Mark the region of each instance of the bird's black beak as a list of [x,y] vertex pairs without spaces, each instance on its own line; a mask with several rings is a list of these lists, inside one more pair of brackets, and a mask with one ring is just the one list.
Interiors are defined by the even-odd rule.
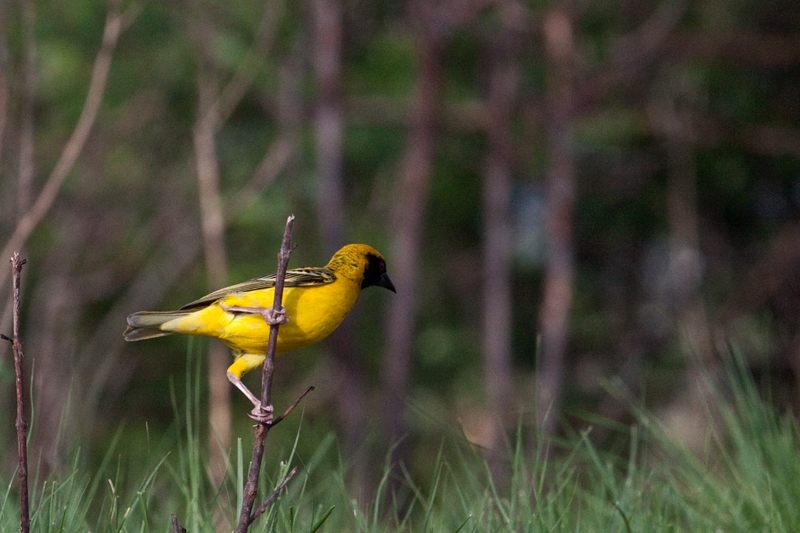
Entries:
[[394,286],[387,273],[383,272],[380,276],[378,286],[383,287],[396,293],[395,287]]

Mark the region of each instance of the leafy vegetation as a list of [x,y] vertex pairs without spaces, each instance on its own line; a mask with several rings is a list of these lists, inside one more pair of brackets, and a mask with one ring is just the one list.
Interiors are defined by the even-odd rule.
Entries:
[[[652,415],[640,409],[632,426],[616,428],[628,441],[628,449],[622,456],[599,447],[592,440],[592,428],[553,443],[535,435],[535,456],[531,457],[524,442],[529,430],[521,426],[509,443],[507,454],[491,459],[502,464],[508,479],[498,484],[480,450],[455,433],[442,440],[427,472],[417,477],[404,470],[401,479],[389,480],[392,470],[386,467],[375,490],[365,494],[349,477],[350,468],[332,433],[319,440],[311,453],[299,453],[298,443],[308,438],[302,426],[287,446],[271,453],[259,494],[268,495],[295,463],[302,471],[253,527],[252,531],[526,531],[794,531],[800,523],[800,501],[796,479],[800,474],[798,428],[795,418],[777,413],[761,396],[739,361],[723,372],[717,388],[709,389],[709,402],[699,408],[717,411],[702,454],[691,451],[667,434]],[[214,489],[201,451],[198,360],[190,358],[185,378],[190,400],[184,409],[175,400],[175,425],[168,435],[148,435],[141,441],[120,438],[129,433],[120,426],[99,468],[91,469],[82,450],[74,452],[70,465],[38,482],[32,501],[34,531],[163,531],[171,513],[177,513],[189,531],[214,531],[219,524],[233,529],[247,460],[247,443],[239,439],[222,489]],[[12,478],[0,504],[0,528],[13,531],[18,521]],[[396,481],[400,489],[391,495],[387,486]]]
[[[186,341],[175,337],[129,346],[120,339],[127,314],[144,309],[174,309],[215,288],[272,272],[283,220],[297,214],[292,267],[320,265],[344,242],[367,242],[383,252],[400,295],[392,299],[365,292],[338,338],[277,361],[275,405],[279,411],[312,384],[303,417],[291,417],[269,438],[266,493],[280,478],[290,457],[305,468],[260,524],[277,529],[407,529],[713,530],[798,529],[793,459],[798,444],[792,414],[800,407],[800,105],[800,4],[793,0],[526,2],[276,0],[260,3],[19,0],[0,4],[0,246],[26,258],[22,325],[35,419],[30,437],[37,525],[52,530],[158,530],[173,511],[192,532],[232,522],[251,428],[242,398],[232,397],[230,440],[209,427],[209,381],[225,377],[205,367],[207,342],[192,342],[192,380],[181,380]],[[108,52],[109,71],[88,136],[54,188],[51,177],[84,111],[99,51]],[[2,503],[2,530],[14,521],[12,394],[0,393],[0,474],[10,482]],[[728,346],[742,355],[733,386],[707,396],[698,387],[698,366],[712,384]],[[209,482],[204,461],[216,450],[231,461],[225,482]],[[8,273],[0,263],[0,333],[10,331]],[[111,51],[101,45],[107,12],[122,11],[119,39]],[[0,391],[14,388],[10,347],[0,344]],[[550,408],[549,452],[541,463],[541,415]],[[553,387],[561,392],[552,403],[542,396]],[[710,439],[702,417],[716,421]]]

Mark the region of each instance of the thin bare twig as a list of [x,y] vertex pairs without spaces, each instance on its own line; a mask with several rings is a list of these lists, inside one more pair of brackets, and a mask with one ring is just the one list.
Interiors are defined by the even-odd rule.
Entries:
[[20,331],[20,310],[21,306],[20,285],[22,266],[27,262],[15,252],[11,258],[13,286],[13,329],[12,338],[2,335],[2,339],[11,341],[14,356],[16,391],[16,426],[19,462],[18,473],[20,485],[20,524],[22,533],[27,533],[30,529],[30,520],[28,502],[27,439],[27,423],[24,412],[23,370],[22,365],[23,352]]
[[175,514],[171,514],[172,533],[187,533],[187,530],[179,524],[178,520]]
[[297,406],[302,399],[309,393],[315,389],[314,386],[310,386],[302,393],[284,413],[272,421],[270,425],[272,428],[276,425],[292,412]]
[[[292,478],[298,472],[298,468],[296,465],[287,475],[284,479],[265,501],[259,506],[250,518],[250,524],[259,516],[265,512],[267,507],[271,504]],[[311,386],[306,392],[306,393],[314,389]]]
[[[281,312],[285,277],[291,253],[293,249],[291,242],[291,236],[294,220],[294,215],[290,215],[287,220],[281,248],[278,257],[279,260],[274,291],[273,311],[276,313]],[[277,344],[278,331],[279,325],[271,325],[265,363],[262,373],[262,387],[261,400],[262,406],[266,406],[271,405],[271,391],[272,379],[274,371],[274,357]]]
[[[101,48],[95,61],[86,100],[77,124],[63,150],[57,163],[36,200],[20,219],[11,237],[0,254],[0,257],[10,256],[12,250],[21,248],[41,220],[51,207],[64,181],[80,154],[92,128],[102,100],[114,50],[123,26],[124,17],[120,10],[120,0],[109,0],[109,10],[105,24]],[[8,276],[0,273],[0,292],[3,288]]]
[[[270,425],[263,423],[258,423],[255,432],[255,442],[247,482],[244,490],[242,507],[240,511],[239,522],[235,533],[246,533],[250,524],[256,515],[250,516],[257,495],[258,483],[263,456],[265,440],[269,432]],[[287,220],[281,248],[278,257],[279,261],[274,290],[273,311],[278,313],[282,307],[284,281],[292,249],[291,242],[291,235],[294,219],[292,214]],[[262,372],[262,380],[261,403],[262,407],[271,406],[271,389],[274,370],[274,358],[279,328],[277,324],[271,326],[266,356]]]

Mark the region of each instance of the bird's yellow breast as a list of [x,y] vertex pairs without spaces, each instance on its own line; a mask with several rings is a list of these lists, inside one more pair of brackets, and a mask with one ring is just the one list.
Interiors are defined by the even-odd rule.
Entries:
[[[308,346],[322,340],[335,330],[353,306],[361,289],[357,283],[338,275],[336,281],[325,285],[285,287],[282,304],[286,309],[289,322],[280,326],[276,353],[280,354]],[[237,352],[261,355],[266,353],[270,328],[259,314],[225,312],[219,305],[248,307],[271,308],[273,304],[274,288],[234,293],[207,307],[163,325],[164,330],[197,335],[207,335],[217,337]]]

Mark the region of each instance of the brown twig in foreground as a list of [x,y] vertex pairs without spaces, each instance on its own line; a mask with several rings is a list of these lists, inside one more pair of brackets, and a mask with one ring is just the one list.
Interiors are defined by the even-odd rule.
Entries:
[[294,410],[302,399],[309,393],[315,389],[314,386],[310,386],[303,392],[283,414],[274,419],[270,425],[270,427],[274,427]]
[[30,523],[28,490],[27,453],[27,422],[24,415],[23,393],[22,344],[20,333],[20,311],[21,305],[20,282],[22,267],[26,261],[15,252],[11,258],[13,287],[13,328],[12,339],[0,334],[1,338],[12,342],[16,382],[16,425],[19,462],[18,473],[20,485],[20,532],[28,533],[30,529]]
[[172,533],[187,533],[187,530],[179,524],[178,520],[175,514],[171,514]]
[[[255,519],[257,515],[251,515],[258,488],[258,482],[264,450],[264,444],[270,428],[270,424],[258,423],[255,432],[255,442],[247,482],[244,490],[242,507],[240,511],[239,522],[234,533],[246,533],[251,522]],[[282,307],[284,281],[292,249],[291,244],[291,235],[294,219],[293,215],[288,217],[280,251],[278,255],[279,260],[275,283],[273,307],[274,312],[280,311]],[[271,389],[274,370],[274,359],[279,325],[271,325],[267,351],[262,373],[261,405],[265,407],[271,405]]]
[[274,500],[292,478],[298,472],[298,467],[296,466],[292,468],[292,469],[266,500],[259,506],[249,519],[250,524],[259,516],[265,512],[267,508]]

